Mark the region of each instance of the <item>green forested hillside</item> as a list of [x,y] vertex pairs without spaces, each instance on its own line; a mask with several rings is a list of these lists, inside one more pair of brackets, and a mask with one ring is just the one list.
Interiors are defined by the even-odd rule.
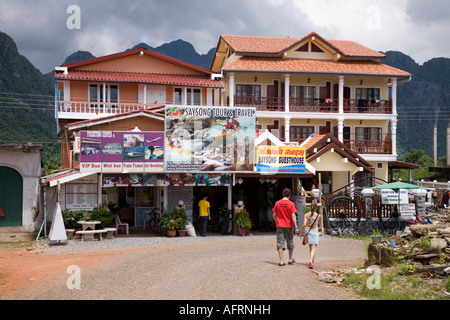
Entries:
[[398,148],[398,153],[403,156],[406,153],[414,149],[424,150],[427,155],[433,157],[433,129],[436,123],[438,131],[438,158],[446,155],[446,130],[450,115],[450,59],[446,58],[434,58],[420,66],[411,58],[400,52],[391,51],[385,53],[387,57],[383,63],[412,73],[412,80],[398,85],[398,124],[397,131],[398,137],[397,142]]
[[59,145],[56,140],[56,124],[54,114],[54,90],[51,85],[47,82],[41,72],[37,69],[24,57],[20,55],[14,42],[7,34],[0,32],[0,142],[40,142],[44,145],[43,160],[44,164],[51,160],[59,164]]

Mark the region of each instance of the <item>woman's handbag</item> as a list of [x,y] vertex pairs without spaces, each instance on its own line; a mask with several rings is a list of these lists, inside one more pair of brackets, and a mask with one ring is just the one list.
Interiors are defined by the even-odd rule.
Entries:
[[312,228],[315,224],[318,218],[319,214],[317,212],[317,215],[314,221],[311,225],[309,230],[308,231],[304,236],[302,242],[303,245],[306,245],[307,243],[307,239],[308,235]]

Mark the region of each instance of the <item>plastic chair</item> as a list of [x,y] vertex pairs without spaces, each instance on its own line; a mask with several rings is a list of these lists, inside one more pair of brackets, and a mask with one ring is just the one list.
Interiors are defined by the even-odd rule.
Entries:
[[152,219],[151,220],[151,216],[150,216],[152,212],[149,210],[145,210],[147,211],[143,211],[143,213],[145,216],[145,218],[143,222],[143,230],[145,230],[146,224],[146,222],[149,222],[149,226],[150,228],[150,223]]
[[127,223],[122,223],[119,216],[116,213],[115,216],[115,220],[116,236],[118,233],[120,225],[121,226],[125,226],[126,233],[128,236],[129,232],[129,224]]

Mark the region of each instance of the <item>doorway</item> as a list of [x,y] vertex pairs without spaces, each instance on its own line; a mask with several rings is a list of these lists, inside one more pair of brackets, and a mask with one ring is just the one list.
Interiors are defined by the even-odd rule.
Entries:
[[22,226],[22,214],[23,192],[23,177],[15,170],[8,167],[0,167],[0,175],[2,178],[0,182],[0,227],[5,227]]

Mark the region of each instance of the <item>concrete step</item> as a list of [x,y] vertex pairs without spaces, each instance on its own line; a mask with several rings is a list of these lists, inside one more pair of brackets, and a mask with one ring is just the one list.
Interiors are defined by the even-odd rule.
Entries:
[[0,228],[0,242],[26,242],[35,240],[37,235],[35,232],[29,232],[23,231],[22,232],[21,227],[6,227],[4,228]]

